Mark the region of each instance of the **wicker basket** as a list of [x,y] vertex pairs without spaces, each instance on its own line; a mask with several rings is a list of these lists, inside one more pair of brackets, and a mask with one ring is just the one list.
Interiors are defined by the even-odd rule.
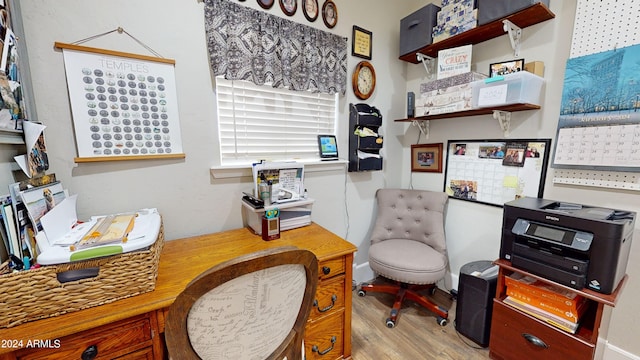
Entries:
[[[30,270],[0,275],[0,328],[6,328],[30,321],[64,314],[108,303],[154,290],[157,277],[159,258],[165,240],[162,224],[156,242],[146,250],[137,251],[96,259],[56,265],[50,265]],[[58,281],[57,275],[70,270],[81,270],[99,267],[98,275],[94,277],[62,283]],[[7,263],[0,265],[0,274],[5,273],[8,267]]]

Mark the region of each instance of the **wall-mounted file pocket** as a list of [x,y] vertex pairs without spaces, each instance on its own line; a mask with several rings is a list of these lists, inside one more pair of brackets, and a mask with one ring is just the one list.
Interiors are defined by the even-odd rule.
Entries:
[[361,125],[365,125],[378,126],[382,125],[382,116],[377,108],[364,103],[358,104],[350,104],[350,118],[353,118],[356,124]]

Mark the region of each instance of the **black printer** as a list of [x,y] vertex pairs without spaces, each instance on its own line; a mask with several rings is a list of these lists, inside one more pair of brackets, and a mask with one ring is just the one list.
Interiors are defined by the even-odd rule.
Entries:
[[511,261],[513,266],[564,285],[577,289],[587,288],[605,294],[611,294],[625,275],[634,227],[636,212],[631,212],[537,198],[525,197],[504,204],[502,236],[500,252],[500,258]]

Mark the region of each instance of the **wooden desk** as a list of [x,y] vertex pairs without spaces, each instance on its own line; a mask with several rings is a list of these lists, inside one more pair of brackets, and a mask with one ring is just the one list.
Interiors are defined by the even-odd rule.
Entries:
[[245,228],[165,242],[160,261],[155,291],[84,310],[31,322],[10,328],[0,329],[0,360],[17,359],[81,359],[81,354],[97,350],[96,359],[166,359],[163,334],[165,315],[173,301],[192,279],[210,267],[240,255],[264,249],[286,245],[291,245],[312,251],[318,257],[320,281],[317,292],[317,305],[312,310],[305,333],[306,359],[347,359],[351,357],[351,294],[353,254],[356,250],[355,246],[316,224],[282,232],[280,239],[267,242]]

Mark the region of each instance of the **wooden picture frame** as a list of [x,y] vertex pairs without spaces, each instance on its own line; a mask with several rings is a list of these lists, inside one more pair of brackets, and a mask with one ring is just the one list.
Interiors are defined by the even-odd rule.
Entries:
[[429,172],[442,173],[443,169],[442,167],[443,157],[443,143],[434,143],[430,144],[417,144],[411,145],[411,172]]
[[274,2],[274,0],[257,0],[258,4],[264,9],[269,9],[273,6]]
[[305,17],[308,21],[313,22],[318,18],[319,13],[319,9],[318,0],[302,0],[302,5],[303,13]]
[[323,5],[322,10],[323,21],[328,28],[333,28],[337,24],[338,18],[338,13],[337,8],[335,4],[332,0],[326,0]]
[[279,0],[279,4],[281,9],[285,15],[289,16],[293,16],[296,13],[298,4],[298,0]]
[[369,60],[373,59],[372,58],[372,32],[359,27],[353,24],[352,37],[352,55]]
[[524,66],[525,62],[524,59],[517,59],[503,62],[495,63],[490,64],[489,73],[489,77],[491,77],[510,74],[522,71],[524,71]]

